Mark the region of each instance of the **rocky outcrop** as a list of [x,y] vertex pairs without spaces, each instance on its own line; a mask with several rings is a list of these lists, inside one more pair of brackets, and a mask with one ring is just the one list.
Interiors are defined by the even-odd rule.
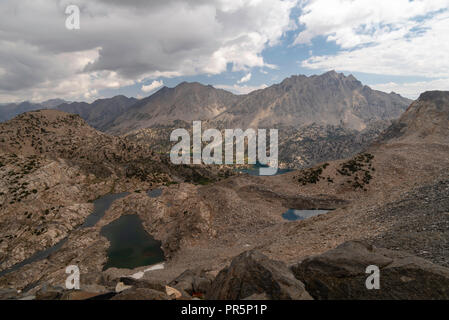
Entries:
[[[449,269],[433,264],[428,261],[403,252],[399,252],[371,246],[362,242],[347,242],[332,250],[317,256],[309,258],[291,268],[296,278],[304,283],[308,292],[316,299],[326,300],[333,299],[400,299],[406,300],[417,299],[449,299]],[[377,266],[380,271],[380,288],[368,290],[365,283],[370,274],[366,273],[367,266]]]
[[141,288],[150,289],[158,291],[164,292],[166,287],[164,282],[162,281],[153,280],[145,279],[136,279],[128,277],[123,277],[119,280],[126,286],[128,286],[136,288]]
[[[5,299],[70,300],[82,300],[86,299],[105,300],[186,300],[202,298],[210,300],[303,300],[317,299],[322,300],[350,300],[369,299],[382,300],[449,299],[449,269],[403,252],[374,247],[364,242],[351,241],[320,255],[308,258],[289,269],[283,262],[272,260],[256,250],[247,251],[234,258],[228,268],[222,269],[213,281],[204,270],[187,270],[166,285],[164,281],[149,279],[137,279],[130,277],[116,278],[116,290],[98,292],[94,290],[67,290],[59,287],[43,285],[38,291],[22,293],[14,290],[0,290],[0,298]],[[376,266],[380,271],[380,287],[376,289],[367,289],[367,279],[373,274],[366,274],[367,266]],[[201,294],[207,291],[206,295]]]
[[201,270],[186,270],[180,275],[175,279],[168,284],[177,289],[182,293],[186,293],[190,296],[203,296],[208,290],[213,280],[208,276],[207,276],[205,272]]
[[125,290],[122,292],[114,296],[111,300],[169,300],[169,296],[165,293],[160,291],[155,290],[146,288],[130,288],[132,289]]
[[118,282],[115,290],[116,294],[111,297],[105,296],[105,299],[118,300],[169,300],[182,298],[182,293],[176,289],[165,285],[165,282],[159,280],[145,279],[137,279],[130,277],[121,277]]
[[260,252],[254,250],[245,252],[233,259],[230,266],[224,269],[220,272],[212,283],[206,295],[207,299],[214,300],[234,300],[243,299],[265,293],[270,299],[277,300],[308,300],[312,298],[306,291],[302,282],[298,281],[283,262],[271,260]]
[[412,142],[447,143],[449,138],[449,91],[428,91],[421,94],[418,100],[412,103],[408,109],[402,114],[400,118],[391,125],[378,139],[377,143],[408,142]]

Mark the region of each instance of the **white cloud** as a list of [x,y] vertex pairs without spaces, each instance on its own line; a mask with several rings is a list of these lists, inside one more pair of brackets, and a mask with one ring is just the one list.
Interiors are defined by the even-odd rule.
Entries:
[[241,78],[238,82],[239,84],[242,83],[248,82],[251,78],[252,74],[251,76],[251,73],[249,73],[247,74]]
[[306,28],[295,40],[295,44],[308,44],[314,37],[323,36],[330,42],[335,42],[342,49],[335,54],[320,56],[314,56],[302,62],[303,67],[326,70],[333,69],[341,71],[362,72],[376,74],[410,76],[421,76],[431,78],[439,77],[444,78],[449,77],[449,14],[447,10],[449,6],[449,0],[417,0],[413,1],[405,0],[379,0],[375,1],[361,0],[340,0],[336,1],[312,0],[305,3],[302,14],[298,22]]
[[[0,101],[16,102],[25,100],[42,101],[53,98],[62,97],[68,100],[81,99],[91,101],[100,98],[98,91],[104,89],[114,89],[133,84],[135,81],[120,77],[116,71],[97,71],[89,73],[82,72],[85,65],[98,57],[100,48],[76,52],[64,53],[59,53],[48,56],[40,54],[39,49],[33,45],[0,40],[0,63],[4,63],[4,72],[0,77]],[[25,90],[15,90],[15,87],[27,89]]]
[[426,81],[406,83],[397,83],[393,82],[382,84],[369,85],[374,89],[386,92],[395,92],[400,94],[411,99],[415,99],[419,97],[420,94],[426,91],[436,90],[449,91],[449,78],[445,78],[443,79],[439,79]]
[[142,91],[146,93],[153,91],[163,86],[164,84],[162,80],[159,81],[155,80],[150,84],[148,85],[143,85],[141,88]]
[[[217,74],[226,71],[228,64],[232,64],[234,71],[247,71],[254,67],[276,67],[266,63],[261,54],[266,47],[277,44],[284,33],[294,27],[289,13],[298,0],[190,0],[146,1],[136,0],[127,1],[107,0],[96,1],[80,0],[71,1],[65,0],[2,0],[0,4],[0,97],[17,96],[28,99],[34,96],[48,96],[57,93],[53,88],[63,83],[69,83],[73,86],[68,94],[72,95],[97,92],[105,85],[126,85],[160,77],[187,76],[202,74]],[[77,4],[81,10],[81,30],[70,31],[65,28],[65,7],[69,4]],[[99,83],[97,75],[105,75],[110,83]],[[76,99],[76,97],[62,94],[58,97]],[[92,52],[94,56],[86,54]]]
[[375,1],[367,0],[311,0],[304,1],[302,13],[298,21],[307,28],[296,37],[295,44],[308,43],[316,36],[325,36],[330,41],[334,41],[343,48],[351,48],[359,45],[389,39],[420,23],[412,20],[448,8],[449,0],[416,0],[412,1],[406,0],[379,0]]
[[257,86],[251,86],[245,85],[241,86],[236,84],[232,85],[214,85],[215,89],[216,88],[227,90],[232,92],[236,94],[247,94],[253,91],[261,89],[267,88],[267,86],[268,85],[264,84]]

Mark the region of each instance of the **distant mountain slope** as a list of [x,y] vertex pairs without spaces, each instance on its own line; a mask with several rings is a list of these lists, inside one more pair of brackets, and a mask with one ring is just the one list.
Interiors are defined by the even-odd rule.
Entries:
[[389,120],[399,117],[412,101],[393,93],[388,94],[373,90],[359,81],[351,75],[347,76],[331,71],[319,76],[293,76],[276,85],[244,95],[241,100],[213,120],[225,126],[240,127],[244,128],[251,127],[268,127],[273,128],[280,125],[289,125],[297,127],[309,125],[313,123],[324,125],[341,125],[350,129],[363,130],[371,122],[382,120]]
[[169,125],[175,120],[190,122],[194,120],[209,120],[211,125],[220,128],[239,128],[260,127],[275,128],[281,126],[292,126],[297,128],[314,124],[341,126],[348,129],[363,130],[371,123],[378,121],[392,120],[400,116],[412,101],[394,93],[389,94],[374,90],[364,85],[351,75],[347,77],[332,71],[319,76],[293,76],[278,84],[243,95],[235,95],[226,91],[197,83],[182,83],[174,88],[163,88],[151,96],[136,103],[125,113],[114,121],[106,131],[115,134],[124,134],[139,129]]
[[[192,120],[206,120],[202,127],[213,127],[222,129],[231,128],[265,127],[279,129],[279,160],[282,167],[300,168],[312,166],[316,163],[344,158],[359,152],[370,145],[377,136],[391,124],[391,120],[398,118],[412,101],[393,93],[389,94],[373,90],[363,85],[351,75],[347,77],[332,71],[319,76],[293,76],[276,85],[244,95],[237,96],[195,83],[193,84],[184,83],[173,89],[166,88],[130,108],[128,112],[116,120],[114,126],[108,131],[117,134],[124,134],[132,140],[147,143],[157,150],[168,152],[171,147],[169,140],[171,131],[176,128],[190,128]],[[223,112],[213,117],[214,112],[200,112],[206,108],[210,108],[210,100],[203,99],[199,102],[194,102],[202,97],[218,93],[223,94],[222,104],[227,104]]]
[[52,99],[39,103],[34,103],[26,101],[19,103],[13,103],[0,105],[0,122],[8,121],[9,120],[22,113],[35,110],[44,109],[54,108],[61,104],[68,102],[61,99]]
[[390,121],[378,121],[369,124],[368,127],[361,131],[345,128],[341,126],[312,124],[297,129],[291,126],[280,130],[279,139],[279,162],[283,167],[298,168],[307,168],[319,163],[351,157],[351,156],[364,150],[378,137],[379,133],[386,129],[390,125]]
[[351,75],[347,76],[331,71],[321,75],[308,77],[301,75],[290,77],[278,84],[243,95],[236,95],[224,90],[200,84],[183,82],[174,88],[164,87],[149,97],[139,100],[121,95],[111,98],[97,100],[90,104],[84,102],[62,103],[64,101],[54,100],[39,104],[23,103],[0,106],[0,120],[6,121],[18,114],[32,110],[52,108],[79,115],[96,129],[114,134],[125,134],[138,129],[170,125],[177,120],[189,122],[196,120],[208,120],[212,126],[223,128],[235,128],[292,126],[297,128],[314,124],[341,126],[348,129],[363,130],[370,123],[398,118],[410,104],[410,100],[393,93],[389,94],[370,89]]
[[57,109],[63,111],[79,115],[93,127],[99,130],[103,131],[107,129],[115,119],[124,113],[134,104],[140,100],[133,98],[128,98],[122,95],[111,98],[97,100],[90,104],[83,102],[76,102],[63,104],[58,106]]
[[184,82],[173,88],[164,87],[152,95],[140,101],[134,105],[127,112],[116,119],[107,131],[116,134],[121,134],[138,129],[161,125],[169,124],[176,120],[181,120],[190,122],[194,120],[208,120],[213,118],[227,109],[238,101],[240,97],[221,89],[216,89],[211,86],[206,86],[199,83],[190,83]]
[[[309,76],[293,76],[273,86],[244,95],[238,95],[195,82],[191,83],[184,82],[173,88],[164,87],[147,98],[140,100],[123,96],[97,100],[92,103],[79,102],[67,103],[54,107],[56,103],[36,106],[36,109],[51,107],[67,112],[80,115],[87,123],[96,129],[115,135],[126,135],[133,140],[145,143],[157,150],[166,151],[171,148],[169,137],[172,130],[181,126],[189,128],[194,120],[205,120],[204,127],[227,128],[252,128],[262,127],[279,129],[280,155],[281,166],[298,168],[307,167],[319,162],[343,158],[360,151],[369,145],[377,135],[390,125],[390,121],[399,117],[410,104],[410,100],[393,93],[389,94],[370,89],[351,75],[345,76],[334,71],[330,71],[321,75]],[[15,111],[28,110],[29,105]]]
[[81,116],[90,125],[96,129],[103,131],[107,129],[115,119],[127,111],[129,107],[140,101],[135,98],[128,98],[122,95],[119,95],[111,98],[99,99],[91,103],[83,102],[70,102],[60,99],[53,99],[39,103],[24,102],[17,104],[12,104],[0,105],[0,122],[7,121],[22,113],[44,109],[55,109]]

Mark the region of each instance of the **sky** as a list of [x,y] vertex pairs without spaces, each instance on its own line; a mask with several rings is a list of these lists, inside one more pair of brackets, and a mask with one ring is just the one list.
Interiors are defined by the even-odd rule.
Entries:
[[[330,70],[351,74],[370,87],[387,92],[392,91],[413,99],[426,90],[449,90],[449,0],[197,0],[1,0],[0,5],[0,103],[15,102],[28,100],[37,102],[57,98],[73,101],[91,101],[120,94],[142,98],[150,95],[164,86],[173,87],[184,81],[194,81],[242,94],[278,83],[292,75],[302,74],[307,75],[320,74]],[[80,9],[79,29],[68,29],[65,21],[73,16],[65,11],[69,5],[75,5]]]

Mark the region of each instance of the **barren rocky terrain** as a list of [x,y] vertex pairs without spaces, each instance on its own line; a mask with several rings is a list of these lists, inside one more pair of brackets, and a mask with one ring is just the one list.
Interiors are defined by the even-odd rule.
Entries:
[[105,135],[91,128],[78,116],[52,110],[44,110],[23,114],[8,122],[0,125],[0,173],[1,177],[0,190],[1,218],[0,261],[1,271],[31,256],[37,251],[50,247],[66,237],[76,226],[80,225],[93,209],[91,202],[102,195],[112,192],[148,190],[164,184],[176,183],[176,181],[200,181],[219,178],[219,169],[199,167],[191,168],[180,166],[174,167],[167,159],[145,148],[122,139]]
[[[76,144],[85,134],[68,134],[67,130],[82,124],[81,119],[62,113],[29,113],[1,126],[2,174],[1,243],[1,266],[2,270],[22,260],[36,250],[49,246],[68,234],[68,239],[60,249],[47,258],[27,265],[0,278],[0,285],[7,297],[42,296],[49,288],[62,287],[66,278],[65,267],[71,264],[80,265],[82,291],[98,294],[114,291],[117,298],[162,297],[150,291],[155,281],[176,288],[184,298],[191,298],[196,294],[217,298],[337,298],[346,293],[337,292],[332,297],[315,290],[315,279],[303,276],[314,256],[323,254],[329,264],[340,263],[332,260],[335,254],[350,257],[351,261],[383,261],[394,279],[405,276],[403,283],[410,283],[394,297],[402,297],[409,290],[419,290],[415,271],[402,267],[405,261],[413,261],[414,270],[426,270],[425,279],[435,287],[435,291],[423,291],[424,297],[447,298],[447,291],[437,289],[447,284],[449,205],[447,198],[449,173],[449,92],[430,92],[423,95],[407,109],[404,115],[373,144],[360,153],[342,160],[324,162],[314,167],[272,177],[259,177],[239,175],[221,179],[218,172],[197,168],[215,182],[204,185],[186,182],[192,175],[192,168],[172,168],[155,155],[147,172],[143,166],[135,175],[126,176],[126,164],[143,156],[138,152],[126,153],[128,143],[139,150],[138,143],[110,137],[87,128],[82,130],[106,140],[91,147],[92,137]],[[145,272],[147,265],[131,270],[114,268],[103,270],[109,241],[100,235],[101,227],[125,214],[138,214],[147,232],[161,241],[166,260],[163,269]],[[114,202],[100,221],[91,228],[73,230],[93,208],[88,201],[107,192],[129,191],[129,195]],[[61,140],[53,144],[46,141],[41,148],[55,147],[41,151],[38,140],[27,137],[16,141],[14,136],[38,135],[16,122],[37,121],[39,125],[30,126],[37,131],[45,120],[45,131],[59,123],[66,131],[50,137],[60,136]],[[285,221],[280,214],[290,209],[334,209],[328,213],[301,221]],[[332,291],[338,281],[324,270],[317,273]],[[270,274],[275,291],[269,290],[261,281],[260,274]],[[161,196],[151,197],[140,190],[162,188]],[[58,149],[65,140],[75,145],[73,152]],[[355,240],[367,243],[364,247],[339,245]],[[231,290],[238,287],[247,288],[241,297]],[[337,247],[341,249],[327,258],[326,252]],[[124,142],[122,160],[116,150]],[[132,281],[126,279],[140,272],[142,277]],[[122,294],[116,285],[125,286],[132,283]],[[378,254],[370,245],[387,249]],[[59,289],[53,289],[58,297],[64,293]],[[250,278],[245,270],[255,270]],[[229,284],[232,278],[238,279],[235,285]],[[348,277],[359,274],[350,270]],[[212,288],[225,288],[218,293]],[[376,298],[392,298],[386,294]],[[85,163],[82,156],[90,156]]]

